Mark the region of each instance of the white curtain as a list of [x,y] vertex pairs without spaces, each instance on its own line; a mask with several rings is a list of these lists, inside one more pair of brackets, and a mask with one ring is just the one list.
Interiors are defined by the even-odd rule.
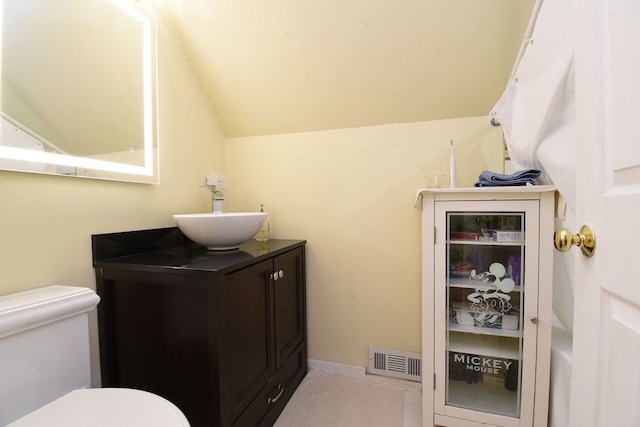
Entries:
[[[575,175],[574,153],[576,145],[575,137],[574,90],[574,49],[571,2],[567,0],[538,0],[520,53],[504,94],[491,112],[492,117],[502,125],[510,157],[516,170],[531,168],[542,170],[541,183],[554,184],[567,204],[565,219],[558,220],[556,226],[563,226],[574,231]],[[554,313],[566,329],[573,330],[573,259],[575,251],[563,254],[556,252],[554,278]]]

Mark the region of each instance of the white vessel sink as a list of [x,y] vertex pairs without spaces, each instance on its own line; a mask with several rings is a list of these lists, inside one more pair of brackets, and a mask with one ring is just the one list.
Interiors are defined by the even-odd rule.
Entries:
[[263,222],[268,214],[261,212],[239,212],[237,213],[215,213],[187,214],[173,215],[178,227],[188,238],[197,243],[206,247],[210,250],[223,250],[236,249],[241,244],[253,238],[259,230]]

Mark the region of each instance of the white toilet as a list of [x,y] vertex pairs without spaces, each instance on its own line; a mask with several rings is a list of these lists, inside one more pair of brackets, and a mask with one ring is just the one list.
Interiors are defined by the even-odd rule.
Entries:
[[94,309],[100,299],[95,292],[87,288],[63,286],[50,286],[0,297],[0,426],[17,427],[87,427],[143,426],[166,427],[188,427],[189,423],[183,413],[172,403],[154,394],[138,390],[114,388],[90,389],[90,370],[88,312]]

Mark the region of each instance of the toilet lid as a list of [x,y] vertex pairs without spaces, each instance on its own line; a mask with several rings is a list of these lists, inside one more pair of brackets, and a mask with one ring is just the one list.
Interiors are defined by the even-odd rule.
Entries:
[[6,426],[9,427],[120,427],[139,427],[143,426],[166,427],[189,427],[189,423],[184,415],[177,407],[167,400],[154,394],[138,390],[119,388],[100,388],[75,390]]

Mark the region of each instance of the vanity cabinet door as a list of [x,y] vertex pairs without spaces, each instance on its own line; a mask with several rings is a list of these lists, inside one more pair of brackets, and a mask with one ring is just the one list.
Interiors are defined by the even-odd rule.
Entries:
[[305,321],[304,266],[302,249],[298,249],[286,253],[275,258],[274,263],[273,282],[274,292],[275,327],[276,364],[279,369],[291,355],[303,340],[305,335]]
[[222,407],[227,409],[223,414],[222,426],[230,425],[242,413],[275,373],[273,329],[273,288],[270,278],[272,267],[272,260],[267,260],[227,275],[219,287],[220,352],[220,384]]
[[307,369],[307,354],[305,340],[305,293],[304,252],[302,248],[297,248],[273,258],[268,277],[268,283],[272,298],[272,316],[270,320],[272,326],[273,360],[275,364],[275,372],[255,398],[233,425],[235,427],[253,427],[272,426],[306,373]]

